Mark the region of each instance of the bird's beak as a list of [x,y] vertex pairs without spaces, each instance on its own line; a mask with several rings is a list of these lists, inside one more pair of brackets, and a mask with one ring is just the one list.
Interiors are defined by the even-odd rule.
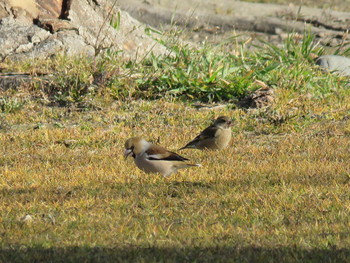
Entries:
[[227,123],[229,127],[233,126],[233,122],[232,121],[228,121]]
[[125,149],[124,154],[124,158],[127,159],[129,155],[133,154],[132,153],[132,150],[130,149]]

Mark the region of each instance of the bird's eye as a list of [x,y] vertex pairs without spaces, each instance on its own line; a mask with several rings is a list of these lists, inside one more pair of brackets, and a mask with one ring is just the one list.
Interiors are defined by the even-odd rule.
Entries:
[[134,150],[134,146],[132,146],[125,149],[132,151]]

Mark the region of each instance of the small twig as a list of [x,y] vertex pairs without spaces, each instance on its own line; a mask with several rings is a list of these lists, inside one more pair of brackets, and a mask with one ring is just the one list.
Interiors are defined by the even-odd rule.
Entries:
[[99,48],[97,44],[99,40],[100,35],[102,31],[102,29],[105,25],[111,14],[114,9],[115,6],[118,0],[115,0],[109,11],[109,12],[103,22],[100,28],[99,29],[96,39],[95,46],[95,55],[97,55],[98,53],[96,54],[96,51],[100,49]]

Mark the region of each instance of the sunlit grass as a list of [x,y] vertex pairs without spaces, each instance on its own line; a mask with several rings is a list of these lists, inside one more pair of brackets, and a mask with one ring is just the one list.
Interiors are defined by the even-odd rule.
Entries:
[[[349,209],[350,157],[350,97],[347,78],[325,73],[315,68],[309,54],[317,51],[310,36],[302,41],[291,37],[285,49],[268,45],[253,53],[236,56],[208,49],[196,50],[177,46],[175,57],[152,57],[139,63],[121,61],[112,53],[101,60],[59,57],[43,62],[8,62],[8,70],[30,73],[35,76],[43,72],[55,74],[52,79],[24,85],[20,90],[2,92],[0,123],[0,261],[50,261],[73,262],[83,261],[178,262],[346,262],[350,257]],[[176,151],[221,114],[234,118],[233,138],[229,148],[219,152],[182,150],[180,154],[203,166],[181,171],[167,179],[155,174],[148,175],[137,169],[131,159],[125,160],[122,155],[125,140],[136,135]],[[263,109],[242,109],[235,104],[241,97],[258,88],[257,79],[276,91],[274,103]],[[224,102],[224,107],[208,109],[194,109],[193,102]]]
[[[350,181],[349,148],[349,121],[342,117],[313,123],[302,128],[297,132],[283,132],[296,125],[292,123],[284,124],[286,128],[276,127],[270,135],[260,135],[264,125],[269,130],[268,125],[257,122],[255,129],[247,131],[252,114],[226,108],[214,111],[198,111],[185,104],[162,101],[132,101],[116,104],[99,111],[90,111],[83,114],[64,108],[41,108],[29,107],[7,116],[6,121],[10,128],[0,133],[1,153],[1,218],[0,225],[2,249],[11,249],[20,246],[42,249],[80,247],[121,248],[149,248],[184,250],[198,247],[198,252],[192,252],[191,262],[200,256],[200,248],[209,250],[219,260],[231,253],[244,260],[274,257],[291,261],[291,252],[298,260],[304,257],[300,251],[315,251],[311,258],[318,259],[317,249],[325,249],[338,259],[347,258],[349,252],[334,252],[349,247],[349,199],[348,190]],[[160,140],[161,144],[175,151],[209,123],[213,117],[223,114],[237,118],[233,141],[228,149],[220,152],[182,151],[183,155],[196,162],[200,162],[203,167],[184,170],[169,178],[164,178],[158,175],[147,175],[137,169],[131,160],[124,160],[122,156],[124,141],[132,135],[141,135],[150,140]],[[20,218],[30,214],[34,220],[30,223],[23,223]],[[43,124],[41,128],[34,129],[30,117]],[[33,253],[32,258],[46,258],[41,254]],[[228,246],[231,250],[220,255],[220,251]],[[118,254],[111,253],[111,258],[118,259]],[[246,249],[250,252],[246,254],[238,252]],[[137,258],[135,254],[130,255],[130,260]],[[74,252],[64,255],[69,259]],[[51,125],[60,122],[60,126]],[[27,117],[22,119],[24,112]]]

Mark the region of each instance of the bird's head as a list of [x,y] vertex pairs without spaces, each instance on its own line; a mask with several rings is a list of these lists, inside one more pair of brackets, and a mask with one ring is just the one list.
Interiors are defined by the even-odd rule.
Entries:
[[226,116],[221,116],[217,118],[214,122],[214,126],[224,128],[228,128],[233,125],[232,120]]
[[149,146],[149,143],[145,140],[139,137],[131,137],[133,138],[129,138],[125,143],[125,147],[124,156],[126,158],[131,155],[131,157],[132,155],[135,159],[136,155],[140,154],[145,151],[146,151]]

